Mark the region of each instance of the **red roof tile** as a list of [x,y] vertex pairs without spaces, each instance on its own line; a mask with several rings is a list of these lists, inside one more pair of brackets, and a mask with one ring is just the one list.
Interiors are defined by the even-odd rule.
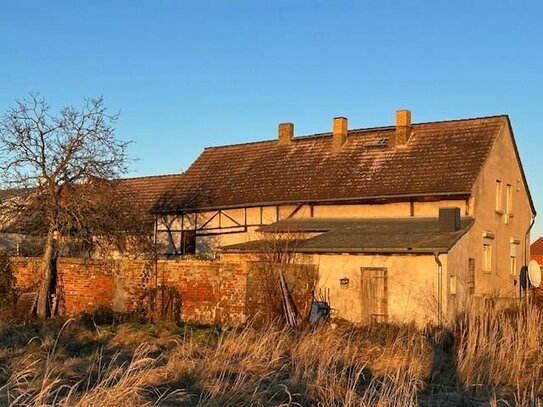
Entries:
[[182,179],[182,174],[172,174],[168,175],[150,176],[120,179],[118,185],[121,191],[127,194],[130,198],[134,200],[134,208],[136,208],[143,213],[141,214],[147,216],[157,201],[162,197]]
[[165,193],[154,208],[154,212],[166,212],[283,202],[316,202],[326,200],[343,200],[390,196],[432,195],[469,193],[484,162],[502,126],[507,124],[507,116],[490,117],[442,122],[413,124],[411,137],[405,147],[367,147],[372,143],[394,135],[394,127],[351,130],[340,152],[333,153],[331,133],[295,138],[287,145],[278,145],[276,140],[218,147],[207,148],[181,177],[173,189]]
[[530,254],[533,256],[543,256],[543,237],[539,237],[535,242],[531,244],[530,249]]

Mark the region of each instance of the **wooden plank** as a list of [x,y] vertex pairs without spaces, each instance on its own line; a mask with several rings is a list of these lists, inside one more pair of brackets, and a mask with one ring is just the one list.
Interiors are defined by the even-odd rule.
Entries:
[[377,322],[384,322],[388,320],[388,291],[387,268],[361,267],[361,293],[362,323]]
[[19,298],[16,305],[16,311],[17,315],[22,316],[31,315],[34,311],[37,302],[38,294],[37,292],[31,292],[27,293],[23,293]]

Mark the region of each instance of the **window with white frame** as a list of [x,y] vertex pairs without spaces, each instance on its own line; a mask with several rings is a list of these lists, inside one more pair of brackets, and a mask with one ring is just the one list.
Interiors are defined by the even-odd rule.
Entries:
[[487,231],[483,233],[482,264],[482,269],[484,273],[489,273],[492,271],[493,263],[493,252],[492,247],[495,236],[496,235],[492,232]]
[[496,184],[496,198],[495,196],[496,202],[496,212],[501,213],[499,214],[503,213],[503,185],[501,181],[497,179]]
[[512,237],[510,240],[510,257],[509,266],[510,274],[511,276],[515,276],[519,273],[517,269],[517,259],[518,247],[520,243],[520,240]]
[[511,223],[513,216],[512,212],[513,196],[513,190],[512,185],[508,184],[506,185],[505,202],[505,216],[504,220],[506,224],[507,224]]
[[510,256],[510,264],[509,262],[510,274],[512,276],[514,276],[518,273],[516,272],[517,266],[517,260],[516,256]]

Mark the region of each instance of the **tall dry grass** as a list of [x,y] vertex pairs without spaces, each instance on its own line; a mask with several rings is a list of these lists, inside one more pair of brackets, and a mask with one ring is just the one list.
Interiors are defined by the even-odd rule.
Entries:
[[541,353],[543,317],[541,311],[531,307],[505,312],[490,308],[482,315],[469,314],[447,327],[421,330],[412,325],[385,324],[362,327],[340,324],[336,327],[324,326],[314,330],[294,331],[271,324],[266,329],[249,327],[223,332],[210,328],[124,324],[116,327],[86,328],[76,321],[29,326],[0,326],[0,388],[0,404],[18,406],[143,406],[147,405],[194,406],[480,406],[541,406],[543,357]]
[[496,397],[506,400],[513,399],[519,405],[543,405],[543,314],[541,309],[533,306],[523,306],[518,308],[501,311],[494,309],[488,309],[480,315],[471,314],[456,323],[457,339],[456,354],[459,375],[467,392],[472,394],[485,396],[492,392]]

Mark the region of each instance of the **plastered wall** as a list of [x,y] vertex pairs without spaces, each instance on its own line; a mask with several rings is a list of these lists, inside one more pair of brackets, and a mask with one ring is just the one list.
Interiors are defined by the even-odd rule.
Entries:
[[[526,233],[529,227],[532,215],[525,184],[522,179],[519,165],[515,155],[510,131],[505,118],[501,131],[484,166],[474,186],[474,211],[475,223],[470,232],[468,255],[475,258],[476,280],[475,296],[489,296],[512,297],[518,296],[518,275],[524,260],[526,247],[525,242]],[[513,190],[512,209],[513,217],[510,223],[506,223],[504,214],[496,212],[496,180],[501,180],[503,187],[503,198],[505,207],[505,188],[507,184],[512,185]],[[488,232],[493,233],[492,246],[492,268],[490,272],[483,271],[482,262],[483,233]],[[517,248],[517,267],[514,274],[510,273],[509,261],[511,246],[511,239],[518,239],[520,243]]]
[[[336,316],[355,322],[360,322],[362,318],[362,311],[361,269],[367,267],[385,268],[387,270],[388,320],[402,322],[416,321],[420,326],[437,319],[437,295],[438,279],[437,264],[433,255],[315,255],[313,260],[319,267],[319,280],[316,288],[329,296],[331,305],[336,311]],[[446,282],[447,255],[441,255],[440,259],[443,265],[443,275]],[[443,298],[443,312],[447,313],[447,303],[446,292],[444,287]],[[348,286],[342,286],[340,280],[347,277],[349,281]]]

